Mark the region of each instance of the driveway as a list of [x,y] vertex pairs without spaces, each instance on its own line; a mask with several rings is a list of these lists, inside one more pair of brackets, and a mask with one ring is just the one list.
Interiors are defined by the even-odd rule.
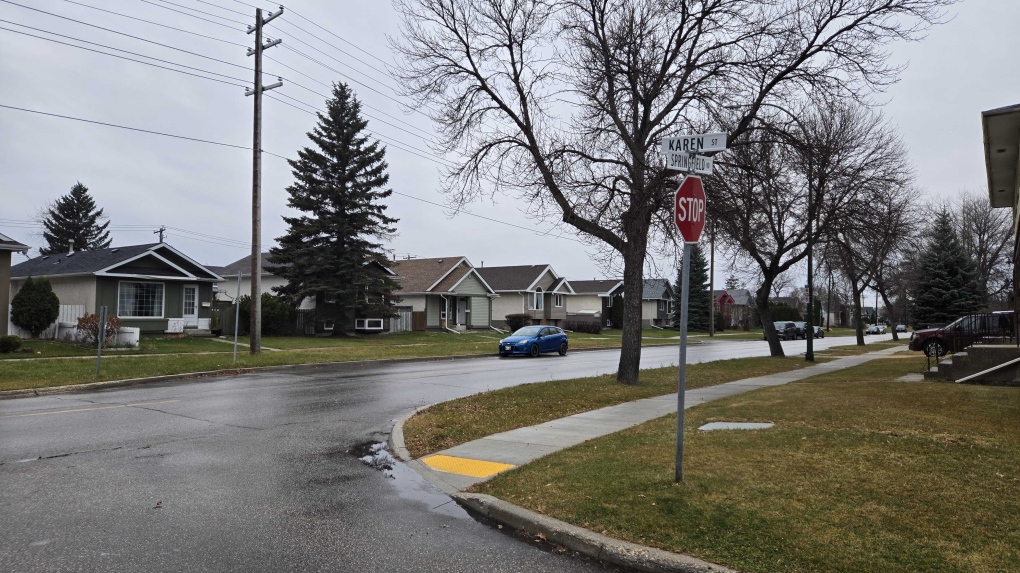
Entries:
[[[362,366],[333,365],[0,402],[0,563],[9,571],[600,571],[604,566],[543,551],[474,520],[413,473],[398,464],[392,479],[358,461],[359,446],[384,440],[395,418],[418,406],[515,384],[615,372],[618,351],[594,351],[516,360],[492,358]],[[691,362],[768,354],[765,342],[712,341],[688,349]],[[644,348],[643,368],[677,363],[676,347]],[[849,337],[816,340],[816,349],[853,342]],[[803,351],[804,340],[783,343],[789,354]]]

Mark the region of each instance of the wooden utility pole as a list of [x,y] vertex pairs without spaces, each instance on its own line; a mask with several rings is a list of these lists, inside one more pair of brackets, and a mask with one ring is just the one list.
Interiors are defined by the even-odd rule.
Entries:
[[246,91],[245,96],[254,95],[253,164],[252,207],[252,243],[250,321],[250,353],[254,355],[261,352],[261,287],[260,283],[261,269],[261,162],[262,92],[282,86],[282,80],[264,87],[262,80],[262,55],[264,50],[281,43],[280,38],[263,45],[263,26],[283,13],[284,9],[281,5],[279,10],[263,18],[261,9],[256,9],[254,25],[248,28],[248,34],[255,33],[255,48],[248,48],[248,56],[255,55],[254,76],[254,88]]

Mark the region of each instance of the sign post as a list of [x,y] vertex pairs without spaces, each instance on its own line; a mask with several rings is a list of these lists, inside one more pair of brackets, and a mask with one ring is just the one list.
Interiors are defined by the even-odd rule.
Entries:
[[97,350],[96,375],[98,379],[100,375],[101,369],[101,363],[102,349],[106,334],[107,310],[107,306],[101,306],[99,314],[99,324],[97,330],[98,335]]
[[678,383],[675,476],[675,482],[683,481],[683,452],[685,409],[687,336],[690,271],[690,262],[693,246],[699,241],[705,225],[706,198],[700,176],[688,175],[681,182],[674,199],[674,218],[676,226],[684,241],[682,273]]

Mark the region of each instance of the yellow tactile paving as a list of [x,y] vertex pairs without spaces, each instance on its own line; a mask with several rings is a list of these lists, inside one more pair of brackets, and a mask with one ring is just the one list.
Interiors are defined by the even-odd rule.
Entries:
[[515,465],[479,460],[442,455],[434,455],[422,459],[422,462],[434,470],[480,478],[486,478],[501,472],[514,468]]

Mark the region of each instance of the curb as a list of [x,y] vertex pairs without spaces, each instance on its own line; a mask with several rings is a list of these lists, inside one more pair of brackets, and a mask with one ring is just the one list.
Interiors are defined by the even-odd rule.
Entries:
[[406,447],[403,434],[403,426],[408,419],[430,406],[423,406],[414,409],[396,420],[387,440],[390,452],[410,466],[428,482],[448,495],[459,504],[474,513],[500,524],[526,533],[532,537],[541,536],[547,541],[588,557],[632,570],[656,573],[738,573],[737,571],[692,557],[652,548],[612,538],[532,511],[491,496],[483,494],[461,492],[437,479],[420,461],[412,459]]
[[[313,368],[342,365],[358,366],[447,361],[495,357],[490,354],[469,354],[465,355],[395,358],[370,360],[326,362],[225,369],[106,381],[59,386],[43,387],[0,391],[0,400],[92,391],[151,383],[165,382],[198,378],[268,372],[284,369]],[[593,348],[571,349],[571,352],[580,352],[614,350],[621,350],[618,346]],[[641,347],[668,346],[657,344],[650,344]]]
[[692,557],[669,552],[615,539],[520,507],[489,495],[470,493],[456,493],[451,495],[459,504],[488,519],[534,536],[544,537],[548,542],[595,559],[632,570],[656,573],[737,573],[737,571]]

